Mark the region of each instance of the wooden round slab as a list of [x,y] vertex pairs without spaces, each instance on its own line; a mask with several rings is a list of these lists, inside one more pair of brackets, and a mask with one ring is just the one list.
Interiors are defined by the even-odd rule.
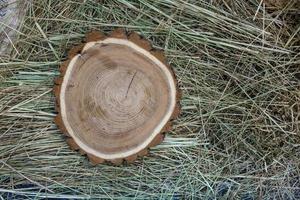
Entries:
[[63,64],[61,68],[62,76],[56,82],[55,91],[58,103],[58,115],[55,120],[58,126],[69,136],[68,141],[72,149],[78,149],[83,153],[87,153],[92,163],[97,164],[107,160],[117,164],[122,163],[124,159],[131,163],[139,155],[147,153],[147,148],[160,143],[163,139],[163,133],[170,128],[170,120],[176,117],[179,113],[179,100],[177,84],[173,71],[166,63],[162,52],[152,49],[151,44],[135,33],[128,35],[122,30],[118,29],[107,37],[95,31],[87,35],[87,43],[73,48],[69,54],[69,60]]

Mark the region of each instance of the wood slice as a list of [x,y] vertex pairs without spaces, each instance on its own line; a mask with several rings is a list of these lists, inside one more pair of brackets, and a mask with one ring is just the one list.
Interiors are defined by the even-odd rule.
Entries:
[[143,156],[148,152],[148,148],[161,143],[164,137],[163,132],[170,130],[170,121],[179,115],[179,101],[180,95],[174,73],[165,60],[163,52],[152,49],[150,43],[135,33],[127,34],[123,29],[117,29],[108,36],[95,32],[87,34],[86,43],[76,46],[69,51],[69,59],[61,65],[61,77],[56,79],[54,91],[57,101],[57,108],[58,114],[54,121],[60,129],[68,136],[67,142],[72,150],[80,150],[81,154],[87,154],[92,164],[96,164],[108,161],[120,165],[123,161],[132,162],[139,156]]

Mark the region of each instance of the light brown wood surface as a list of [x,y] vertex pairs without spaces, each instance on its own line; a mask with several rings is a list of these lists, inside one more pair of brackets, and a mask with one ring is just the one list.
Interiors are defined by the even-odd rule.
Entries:
[[107,36],[94,32],[88,34],[86,39],[87,43],[79,45],[70,50],[68,60],[61,67],[62,74],[56,81],[54,92],[56,94],[58,115],[55,120],[58,127],[69,137],[67,141],[73,150],[79,150],[83,154],[87,154],[93,164],[101,163],[107,160],[119,165],[122,161],[133,162],[138,156],[146,154],[149,147],[159,144],[164,138],[163,132],[168,131],[171,125],[170,121],[179,115],[179,100],[180,96],[175,75],[166,61],[162,52],[152,49],[150,43],[135,33],[127,34],[124,30],[118,29]]

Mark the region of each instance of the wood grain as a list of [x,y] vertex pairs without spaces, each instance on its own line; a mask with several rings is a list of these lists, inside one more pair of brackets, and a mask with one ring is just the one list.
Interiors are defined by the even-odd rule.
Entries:
[[170,130],[171,124],[170,120],[176,118],[179,114],[180,109],[179,102],[180,97],[175,74],[167,63],[163,52],[155,50],[151,47],[150,43],[135,33],[127,34],[123,29],[117,29],[107,36],[95,31],[87,34],[87,43],[78,45],[71,49],[68,55],[69,59],[61,65],[61,77],[56,79],[54,91],[57,101],[58,116],[54,122],[69,136],[68,143],[72,149],[86,152],[92,164],[102,163],[106,160],[116,164],[121,164],[125,161],[131,163],[140,155],[144,155],[148,148],[159,144],[164,139],[163,132]]

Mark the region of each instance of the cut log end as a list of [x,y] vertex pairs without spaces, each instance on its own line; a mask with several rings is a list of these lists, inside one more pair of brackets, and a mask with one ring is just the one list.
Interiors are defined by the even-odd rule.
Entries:
[[[72,150],[79,150],[80,154],[87,155],[92,165],[102,164],[106,161],[119,165],[126,163],[133,163],[138,157],[147,155],[150,147],[154,147],[162,142],[164,138],[164,132],[170,131],[172,125],[171,121],[179,115],[180,109],[180,93],[173,70],[167,63],[165,56],[162,51],[153,49],[150,43],[135,32],[128,34],[122,29],[117,29],[107,36],[99,32],[91,32],[86,35],[87,43],[78,45],[71,49],[68,55],[68,60],[63,63],[60,68],[61,76],[55,80],[54,92],[57,103],[56,109],[58,113],[54,123],[68,136],[67,142]],[[78,53],[85,56],[77,57]]]
[[92,42],[102,40],[104,40],[106,37],[104,34],[98,31],[92,31],[86,34],[86,38],[85,41],[88,42]]
[[132,42],[148,51],[150,51],[152,49],[152,45],[151,44],[148,40],[144,39],[138,34],[135,32],[131,32],[129,35],[128,39]]
[[120,28],[116,29],[113,31],[112,32],[110,35],[110,37],[115,38],[123,39],[127,39],[127,34],[125,30]]

